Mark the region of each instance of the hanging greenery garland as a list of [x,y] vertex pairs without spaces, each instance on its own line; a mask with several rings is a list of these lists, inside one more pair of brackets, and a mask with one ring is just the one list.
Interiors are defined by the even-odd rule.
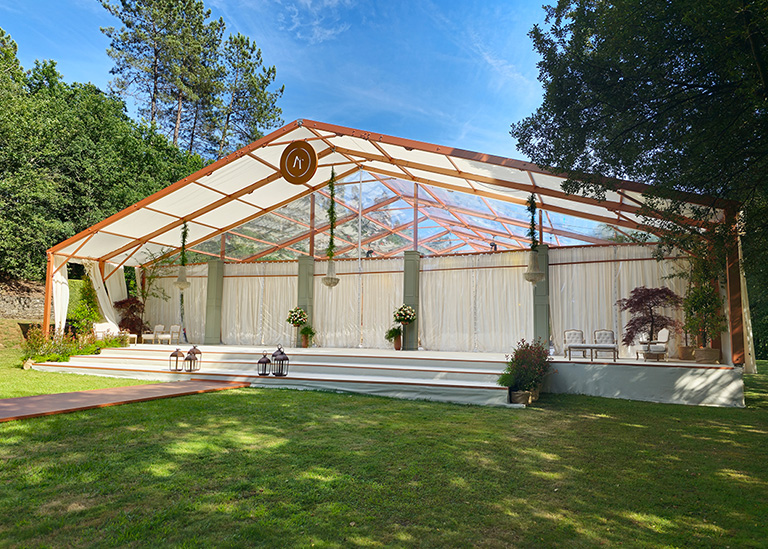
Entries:
[[186,249],[186,245],[188,234],[188,228],[187,223],[188,222],[184,221],[182,226],[181,233],[181,241],[180,262],[181,266],[185,266],[187,263]]
[[530,250],[536,250],[539,243],[537,236],[535,216],[537,208],[536,203],[535,196],[533,193],[528,197],[527,204],[527,210],[531,216],[529,229],[527,234],[531,241]]
[[334,252],[336,247],[334,238],[335,232],[335,224],[337,218],[335,204],[335,173],[332,167],[331,177],[328,183],[329,194],[330,196],[330,203],[327,210],[327,213],[330,226],[329,231],[329,242],[326,251],[326,256],[331,260],[334,256]]

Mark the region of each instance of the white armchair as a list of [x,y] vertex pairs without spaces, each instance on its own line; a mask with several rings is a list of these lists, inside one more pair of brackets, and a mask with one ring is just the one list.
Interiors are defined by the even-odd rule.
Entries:
[[649,358],[654,358],[658,361],[663,357],[666,361],[668,353],[668,346],[671,333],[669,329],[664,328],[658,332],[657,339],[652,341],[641,341],[633,347],[636,353],[636,358],[639,359],[639,355],[642,354],[646,362]]

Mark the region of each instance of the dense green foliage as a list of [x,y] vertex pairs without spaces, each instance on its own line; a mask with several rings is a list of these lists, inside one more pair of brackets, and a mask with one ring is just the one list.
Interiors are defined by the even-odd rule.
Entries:
[[[625,178],[653,185],[654,193],[646,197],[651,206],[667,214],[670,221],[683,210],[675,190],[735,201],[742,210],[744,264],[752,296],[756,330],[764,330],[763,318],[768,317],[768,271],[768,204],[765,174],[768,169],[768,108],[768,68],[768,0],[681,0],[673,2],[602,2],[598,0],[561,0],[547,10],[545,26],[535,26],[529,35],[541,56],[539,78],[544,85],[544,101],[536,113],[511,127],[519,149],[540,165],[554,167],[573,177],[565,189],[601,197],[612,184],[600,176]],[[690,236],[699,237],[698,228],[682,228],[668,222],[663,225],[672,230],[672,242],[687,250]],[[717,254],[724,265],[722,235],[713,235],[707,254]],[[759,347],[768,346],[768,331],[758,331]],[[708,216],[707,201],[695,217]]]
[[92,331],[80,333],[76,335],[69,333],[44,335],[39,327],[33,327],[28,332],[23,347],[23,359],[30,358],[37,362],[67,362],[71,356],[99,354],[100,350],[107,347],[124,347],[128,345],[127,336],[121,335],[117,336],[107,335],[97,341]]
[[112,86],[118,93],[135,96],[141,114],[152,123],[157,123],[171,135],[174,144],[209,158],[219,158],[261,137],[264,130],[281,125],[281,110],[276,104],[284,89],[268,90],[276,78],[276,67],[264,67],[261,51],[248,37],[238,33],[222,40],[226,26],[223,19],[210,20],[211,13],[201,0],[122,0],[118,3],[101,0],[102,5],[124,25],[120,28],[108,27],[101,29],[111,40],[108,53],[114,61]]
[[85,334],[91,332],[94,324],[102,319],[99,307],[96,291],[89,277],[86,275],[79,286],[79,295],[73,306],[67,308],[67,320],[74,328],[77,334]]
[[16,46],[7,35],[0,40],[0,101],[0,277],[38,279],[44,278],[46,249],[203,167],[200,157],[181,152],[154,130],[131,120],[127,115],[123,101],[109,96],[90,84],[63,83],[52,61],[39,62],[29,73],[22,72],[15,56]]

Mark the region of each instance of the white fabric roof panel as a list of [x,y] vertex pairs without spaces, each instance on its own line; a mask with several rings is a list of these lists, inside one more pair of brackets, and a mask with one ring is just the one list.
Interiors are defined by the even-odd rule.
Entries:
[[[312,121],[299,120],[285,126],[246,147],[51,248],[48,253],[80,259],[87,258],[120,263],[141,244],[143,249],[126,261],[126,267],[146,261],[146,249],[158,253],[164,246],[176,249],[180,246],[181,221],[186,218],[190,231],[189,242],[215,237],[222,229],[236,226],[249,219],[263,215],[262,209],[272,209],[328,182],[332,164],[338,176],[349,172],[355,162],[362,169],[373,173],[386,172],[407,183],[409,176],[395,164],[409,163],[405,170],[422,181],[471,191],[473,186],[502,200],[512,197],[521,201],[537,189],[547,189],[559,196],[542,194],[544,211],[551,205],[577,218],[618,219],[615,213],[597,201],[571,200],[561,190],[562,177],[547,173],[527,163],[464,151]],[[291,185],[279,173],[280,157],[289,142],[306,139],[322,157],[316,174],[307,185]],[[464,177],[471,174],[501,182],[508,181],[524,186],[519,191],[496,186],[491,183],[474,182],[470,185]],[[623,194],[642,201],[642,185],[618,182]],[[272,179],[237,199],[231,196],[265,180]],[[619,203],[619,193],[608,192],[609,202]],[[622,212],[624,218],[640,222],[638,216]],[[388,154],[395,163],[365,158],[385,158]],[[622,209],[636,204],[624,199]],[[334,148],[349,150],[348,155]],[[531,185],[531,175],[537,187]],[[424,200],[433,198],[427,193]]]

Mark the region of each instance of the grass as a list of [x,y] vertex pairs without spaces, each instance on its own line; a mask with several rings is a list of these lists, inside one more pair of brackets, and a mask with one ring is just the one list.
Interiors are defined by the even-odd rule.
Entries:
[[48,373],[31,370],[22,370],[21,365],[21,349],[22,337],[16,320],[0,319],[0,383],[0,398],[7,398],[105,388],[152,383],[148,381],[57,373]]
[[361,547],[585,547],[624,545],[634,547],[765,547],[768,504],[768,375],[747,375],[747,409],[726,409],[664,405],[569,395],[543,395],[536,406],[521,411],[304,391],[240,389],[0,424],[0,546]]

